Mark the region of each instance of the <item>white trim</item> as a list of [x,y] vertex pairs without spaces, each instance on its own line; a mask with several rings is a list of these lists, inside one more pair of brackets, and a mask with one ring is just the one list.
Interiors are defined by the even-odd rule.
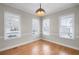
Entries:
[[[14,39],[17,38],[21,37],[21,30],[20,26],[21,24],[20,19],[21,21],[21,16],[18,14],[12,12],[6,11],[4,13],[4,40]],[[14,34],[18,37],[13,37],[11,38],[7,36],[8,34],[7,35],[8,31],[6,34],[6,21],[8,20],[8,16],[9,18],[12,17],[10,18],[14,17],[12,18],[18,18],[19,22],[18,29],[20,30],[16,31],[19,33],[18,34]],[[12,34],[11,32],[10,34]]]
[[59,36],[60,38],[64,38],[66,37],[62,37],[60,34],[60,30],[61,24],[60,26],[61,21],[60,23],[62,17],[72,17],[73,25],[72,23],[73,27],[73,38],[66,38],[69,39],[75,39],[75,28],[74,30],[75,26],[75,19],[74,21],[75,17],[75,14],[74,13],[70,13],[68,14],[64,14],[66,15],[59,16]]
[[33,40],[21,43],[11,46],[0,49],[0,51],[4,51],[10,49],[21,46],[22,45],[28,44],[38,40],[40,40],[40,38],[38,39],[33,39]]
[[39,39],[36,39],[29,41],[21,43],[20,43],[16,45],[11,46],[0,49],[0,51],[4,51],[10,49],[21,46],[22,45],[28,44],[41,39],[44,40],[54,43],[65,46],[71,48],[78,50],[79,50],[79,48],[75,47],[74,47],[67,45],[60,43],[53,41],[49,40],[42,38],[44,39],[40,38],[37,38]]
[[79,50],[79,48],[70,46],[71,45],[67,45],[57,42],[45,39],[42,39],[48,41],[52,43],[54,43],[65,46],[66,47],[73,48],[71,49]]

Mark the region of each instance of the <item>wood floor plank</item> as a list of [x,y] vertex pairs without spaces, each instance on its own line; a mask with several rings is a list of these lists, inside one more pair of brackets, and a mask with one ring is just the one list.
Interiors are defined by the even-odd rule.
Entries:
[[32,43],[28,44],[18,47],[4,51],[0,52],[0,55],[79,55],[79,51],[71,48],[66,47],[53,43],[43,40],[40,40],[36,41]]

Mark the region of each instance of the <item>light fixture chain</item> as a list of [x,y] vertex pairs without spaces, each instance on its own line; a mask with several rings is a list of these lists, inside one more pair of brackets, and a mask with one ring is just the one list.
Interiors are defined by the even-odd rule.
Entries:
[[41,2],[40,4],[40,9],[41,7]]

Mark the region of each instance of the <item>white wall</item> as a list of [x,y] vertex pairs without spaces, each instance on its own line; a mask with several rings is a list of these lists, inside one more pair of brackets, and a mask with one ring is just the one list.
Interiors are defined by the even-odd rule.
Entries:
[[[66,9],[61,11],[50,15],[44,17],[44,19],[47,18],[51,19],[50,20],[50,35],[49,36],[45,36],[45,35],[42,37],[47,38],[47,40],[55,42],[69,47],[72,47],[79,50],[79,6],[76,6],[68,9]],[[63,39],[59,38],[59,17],[63,15],[68,15],[69,14],[74,14],[75,16],[75,38],[73,40],[69,39]]]
[[[21,43],[28,42],[34,40],[31,33],[32,33],[32,19],[35,18],[39,19],[39,18],[28,13],[22,11],[15,8],[11,7],[1,4],[0,5],[0,50],[4,50],[10,48],[8,47],[13,47],[18,45],[19,44],[23,44]],[[22,33],[20,38],[15,39],[11,40],[4,40],[4,12],[7,12],[5,11],[11,12],[17,14],[19,14],[21,17],[21,33]]]
[[[25,42],[25,43],[36,39],[33,39],[31,32],[32,32],[32,19],[35,18],[39,19],[39,18],[32,15],[23,11],[17,9],[7,6],[6,6],[2,4],[0,4],[0,50],[4,50],[8,47],[13,47],[19,44],[21,44]],[[79,50],[79,6],[75,6],[77,7],[71,7],[73,8],[66,9],[62,11],[49,15],[43,18],[46,19],[44,18],[49,18],[50,20],[50,27],[51,25],[50,30],[51,35],[49,36],[43,36],[43,37],[48,39],[48,40],[52,41],[66,45],[76,48],[78,48]],[[4,12],[6,11],[14,13],[21,15],[21,30],[22,34],[21,38],[19,38],[11,40],[4,40]],[[62,15],[69,14],[70,14],[73,13],[75,14],[75,37],[77,37],[73,40],[67,39],[63,39],[59,38],[59,29],[58,31],[59,27],[59,21],[58,17]]]

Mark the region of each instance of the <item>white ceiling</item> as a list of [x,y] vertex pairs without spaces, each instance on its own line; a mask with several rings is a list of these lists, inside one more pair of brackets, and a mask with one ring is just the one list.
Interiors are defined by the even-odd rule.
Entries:
[[[57,12],[63,10],[67,8],[72,7],[79,4],[75,3],[77,4],[73,3],[43,3],[41,4],[43,9],[45,10],[47,15],[49,15],[49,14]],[[8,6],[14,7],[21,10],[29,13],[34,15],[35,11],[39,8],[39,3],[5,3],[5,5],[10,5]]]

